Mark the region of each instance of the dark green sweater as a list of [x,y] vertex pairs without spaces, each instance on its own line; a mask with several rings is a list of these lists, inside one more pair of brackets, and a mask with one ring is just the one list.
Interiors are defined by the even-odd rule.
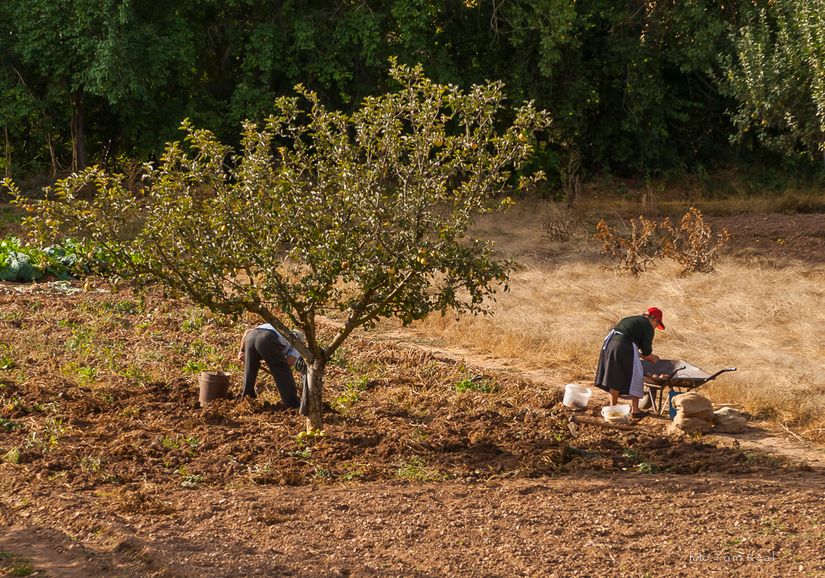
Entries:
[[643,357],[652,354],[652,344],[654,336],[654,330],[648,318],[642,315],[623,318],[613,329],[631,340],[639,349]]

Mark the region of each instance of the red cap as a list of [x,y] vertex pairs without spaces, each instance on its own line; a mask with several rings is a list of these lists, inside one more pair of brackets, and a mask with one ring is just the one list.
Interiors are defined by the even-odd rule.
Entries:
[[656,307],[651,307],[647,309],[647,315],[652,318],[656,319],[658,323],[657,328],[661,330],[666,329],[662,321],[663,315],[662,311]]

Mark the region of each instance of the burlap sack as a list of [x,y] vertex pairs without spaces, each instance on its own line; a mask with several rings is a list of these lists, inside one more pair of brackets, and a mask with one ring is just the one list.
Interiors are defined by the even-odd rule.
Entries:
[[709,421],[713,419],[713,407],[710,400],[693,391],[675,396],[672,400],[672,404],[677,409],[677,414],[681,413],[686,417],[700,417]]
[[723,433],[739,433],[745,430],[747,426],[747,418],[742,412],[730,407],[724,407],[714,412],[713,416],[714,430]]
[[669,427],[669,433],[679,433],[690,434],[698,432],[704,433],[710,431],[712,427],[712,421],[698,417],[687,417],[680,412],[676,412],[678,413]]

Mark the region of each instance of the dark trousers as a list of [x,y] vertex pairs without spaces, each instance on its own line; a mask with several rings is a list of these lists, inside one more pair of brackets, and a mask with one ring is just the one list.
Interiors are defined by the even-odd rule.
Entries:
[[248,333],[244,343],[245,355],[244,381],[242,395],[256,398],[255,385],[262,358],[265,361],[275,380],[281,399],[287,407],[296,408],[300,406],[296,391],[296,384],[290,366],[287,364],[282,345],[276,334],[271,331],[262,329],[254,329]]

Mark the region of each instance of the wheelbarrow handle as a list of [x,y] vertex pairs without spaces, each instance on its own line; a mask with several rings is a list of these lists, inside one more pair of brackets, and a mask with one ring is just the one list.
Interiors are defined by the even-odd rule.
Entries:
[[713,374],[706,379],[705,378],[705,382],[712,380],[718,376],[723,373],[728,372],[736,371],[738,369],[735,367],[731,367],[733,368],[728,368],[722,369]]

